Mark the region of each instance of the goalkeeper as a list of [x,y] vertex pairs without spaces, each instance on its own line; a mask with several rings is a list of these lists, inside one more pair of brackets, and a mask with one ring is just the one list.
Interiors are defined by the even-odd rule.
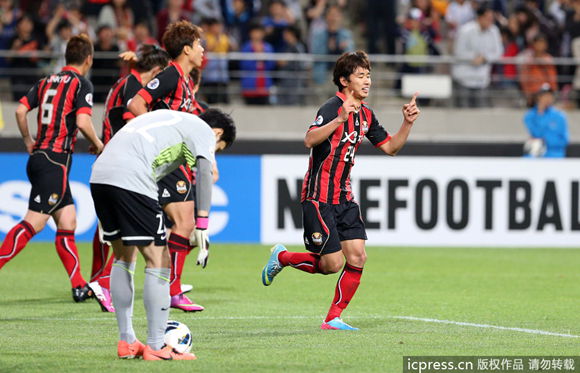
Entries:
[[[123,358],[133,358],[141,355],[146,360],[189,360],[195,358],[192,354],[178,354],[162,343],[170,306],[169,286],[170,264],[163,213],[158,201],[158,181],[184,163],[197,168],[197,179],[196,188],[198,212],[195,231],[192,235],[200,249],[198,259],[204,267],[207,260],[207,234],[213,177],[214,150],[219,151],[229,147],[235,139],[236,130],[231,117],[216,109],[210,109],[198,117],[188,113],[166,110],[159,110],[141,115],[124,126],[111,140],[102,154],[94,164],[90,181],[92,194],[98,218],[102,223],[104,240],[112,243],[115,259],[111,273],[111,294],[119,330],[118,357]],[[147,347],[136,338],[132,323],[134,292],[133,277],[138,248],[146,262],[143,296],[148,322]]]

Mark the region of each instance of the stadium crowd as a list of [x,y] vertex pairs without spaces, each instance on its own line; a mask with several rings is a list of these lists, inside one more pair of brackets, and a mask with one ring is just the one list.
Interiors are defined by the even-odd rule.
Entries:
[[[574,67],[554,64],[553,57],[580,57],[580,0],[525,0],[509,2],[505,0],[352,0],[93,0],[0,0],[0,49],[15,52],[0,59],[1,74],[10,79],[14,100],[19,99],[42,74],[60,70],[64,64],[63,57],[48,59],[28,53],[19,58],[17,53],[35,51],[53,52],[62,56],[67,41],[74,35],[86,33],[93,39],[97,53],[91,77],[95,86],[95,102],[103,102],[110,86],[127,70],[115,56],[121,51],[135,51],[143,43],[158,43],[167,24],[185,18],[204,28],[204,48],[219,55],[233,51],[252,53],[265,52],[325,55],[335,55],[364,48],[371,54],[379,53],[418,56],[453,55],[462,60],[450,68],[425,62],[406,62],[397,67],[399,73],[451,72],[461,106],[485,106],[489,85],[520,92],[529,106],[533,96],[544,83],[572,98],[580,95],[569,93],[580,90],[580,76]],[[229,102],[228,86],[233,79],[240,80],[242,96],[247,104],[301,104],[304,98],[301,92],[328,82],[329,62],[316,62],[311,65],[294,60],[282,61],[247,60],[236,62],[214,57],[205,62],[201,93],[210,104]],[[521,57],[521,64],[494,64],[500,57]]]

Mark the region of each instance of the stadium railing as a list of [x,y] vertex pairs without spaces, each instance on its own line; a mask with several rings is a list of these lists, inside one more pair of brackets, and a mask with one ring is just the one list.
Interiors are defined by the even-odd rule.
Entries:
[[[319,96],[326,96],[334,91],[330,71],[337,56],[329,55],[272,53],[246,53],[234,52],[225,54],[206,53],[207,60],[218,59],[226,60],[228,65],[227,84],[222,88],[202,84],[201,96],[216,93],[218,89],[225,89],[225,94],[233,104],[242,102],[242,89],[239,82],[242,77],[257,76],[259,73],[239,70],[239,61],[255,60],[293,63],[293,70],[281,69],[265,72],[265,76],[271,77],[274,83],[270,90],[270,103],[275,104],[283,104],[289,102],[295,105],[307,104],[313,100],[320,102]],[[373,92],[369,101],[373,104],[379,102],[399,106],[400,100],[395,99],[402,97],[401,81],[404,74],[402,67],[408,65],[421,68],[421,74],[441,76],[450,76],[452,65],[469,62],[449,56],[370,55],[373,66]],[[580,92],[573,88],[576,67],[579,61],[574,58],[554,58],[548,63],[543,59],[531,60],[520,57],[511,57],[493,61],[492,83],[486,90],[488,105],[496,107],[525,107],[526,101],[520,87],[520,75],[508,80],[501,72],[503,66],[513,66],[518,67],[532,63],[540,65],[551,64],[555,65],[558,71],[557,80],[562,99],[580,102]],[[62,59],[62,54],[44,51],[18,52],[0,49],[0,95],[3,100],[17,100],[19,95],[28,90],[36,80],[45,75],[54,72],[56,60]],[[103,84],[104,78],[119,77],[125,69],[113,67],[104,69],[92,69],[90,77],[97,95],[104,98],[110,87],[110,83]],[[438,98],[425,102],[454,107],[453,92],[449,98]],[[96,52],[94,59],[116,59],[119,55],[114,52]],[[31,58],[38,67],[29,67]]]

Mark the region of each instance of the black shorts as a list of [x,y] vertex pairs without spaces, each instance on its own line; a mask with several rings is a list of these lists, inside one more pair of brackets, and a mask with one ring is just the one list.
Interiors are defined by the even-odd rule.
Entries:
[[328,254],[341,250],[340,242],[343,241],[357,239],[367,239],[365,226],[361,216],[359,206],[356,202],[352,201],[336,205],[326,204],[311,200],[302,201],[304,236],[304,242],[307,250],[321,255]]
[[72,157],[70,153],[57,153],[46,150],[36,150],[29,158],[27,165],[27,174],[32,187],[29,199],[29,209],[33,211],[45,214],[52,214],[59,209],[74,203],[73,200],[69,183],[69,175],[72,162]]
[[103,236],[106,241],[122,240],[124,245],[129,246],[135,245],[140,246],[146,246],[153,242],[158,246],[164,246],[166,242],[166,234],[162,211],[157,201],[147,196],[110,185],[100,184],[91,184],[91,191],[97,215],[103,229]]
[[164,206],[169,203],[177,202],[194,201],[194,189],[190,175],[184,166],[181,166],[174,171],[166,176],[158,182],[158,198],[160,206]]

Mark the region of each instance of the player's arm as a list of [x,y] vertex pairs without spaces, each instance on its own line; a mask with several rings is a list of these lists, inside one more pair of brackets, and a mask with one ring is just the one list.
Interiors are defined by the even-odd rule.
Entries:
[[91,118],[90,114],[84,113],[79,113],[76,117],[76,122],[78,128],[86,139],[91,143],[90,152],[93,154],[100,154],[102,151],[104,146],[102,141],[98,137],[94,128]]
[[199,249],[197,264],[205,268],[207,264],[209,253],[209,240],[207,231],[209,222],[209,213],[210,209],[213,184],[213,162],[202,157],[198,157],[196,164],[197,169],[196,180],[196,205],[197,209],[196,220],[196,226],[193,235],[194,240],[190,239],[190,241],[195,241]]
[[33,148],[34,144],[34,140],[31,135],[29,130],[27,118],[27,113],[31,110],[39,105],[38,91],[40,82],[37,82],[29,91],[28,93],[19,100],[20,103],[16,110],[15,114],[18,127],[23,139],[27,152],[31,155]]
[[89,150],[92,154],[100,154],[102,151],[104,146],[102,142],[98,137],[95,130],[91,119],[93,102],[92,95],[93,97],[93,86],[87,79],[81,78],[80,80],[79,89],[75,98],[76,118],[76,123],[78,128],[86,139],[91,143]]
[[352,92],[347,92],[345,101],[338,111],[338,116],[329,122],[318,127],[314,126],[309,129],[304,139],[304,143],[307,148],[312,148],[321,143],[330,137],[338,127],[348,120],[350,113],[354,112],[356,108],[355,100],[352,95]]
[[409,103],[404,105],[402,110],[404,119],[399,131],[392,136],[390,140],[378,146],[379,149],[388,155],[394,156],[399,152],[407,141],[413,125],[420,113],[420,111],[417,106],[416,101],[417,93],[415,93]]
[[179,74],[175,68],[170,66],[155,76],[146,86],[139,90],[130,102],[128,108],[133,115],[138,116],[147,112],[148,110],[148,106],[157,99],[168,96],[173,91],[176,89],[179,79]]
[[22,136],[27,152],[31,155],[34,144],[34,140],[30,134],[28,124],[27,118],[27,114],[29,110],[27,106],[21,103],[17,108],[15,113],[18,126],[20,132]]

